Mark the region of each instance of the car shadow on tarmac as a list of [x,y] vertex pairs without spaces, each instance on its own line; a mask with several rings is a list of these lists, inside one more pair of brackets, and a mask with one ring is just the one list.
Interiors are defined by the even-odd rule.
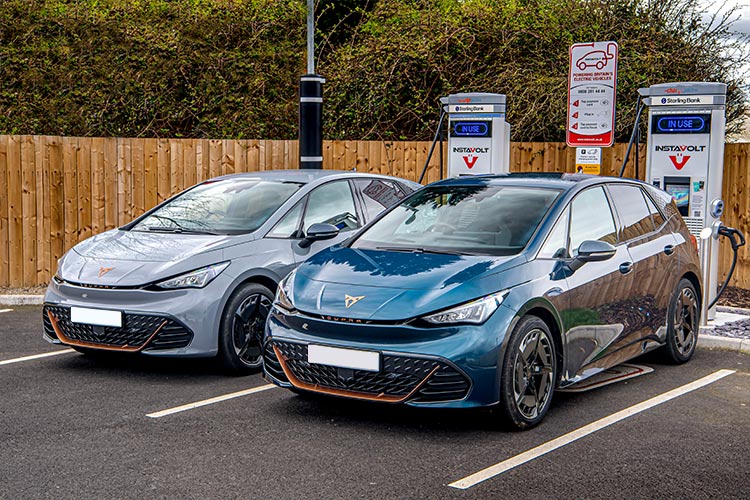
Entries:
[[373,427],[397,430],[401,432],[423,432],[427,431],[446,432],[470,432],[500,430],[511,430],[502,423],[497,410],[481,409],[453,409],[419,408],[403,405],[352,400],[317,394],[294,394],[284,389],[286,397],[275,399],[269,403],[264,410],[275,415],[278,419],[305,421],[316,420],[322,423],[334,423],[345,427],[369,429]]
[[66,359],[66,369],[94,374],[118,376],[124,375],[146,378],[169,376],[181,378],[228,377],[214,358],[176,359],[168,358],[158,358],[135,354],[102,352],[100,353],[72,353]]

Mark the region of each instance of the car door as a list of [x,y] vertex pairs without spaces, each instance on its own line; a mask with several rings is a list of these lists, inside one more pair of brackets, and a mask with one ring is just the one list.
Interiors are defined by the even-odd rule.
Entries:
[[[310,256],[327,247],[342,241],[352,235],[352,231],[361,227],[361,216],[356,207],[353,193],[348,180],[336,180],[321,185],[315,188],[292,208],[274,227],[268,234],[269,238],[287,239],[293,252],[296,264],[300,263]],[[310,225],[316,223],[329,223],[340,229],[339,235],[331,239],[315,241],[309,246],[303,248],[299,244]]]
[[[632,258],[633,268],[633,294],[627,319],[630,323],[628,345],[663,338],[669,301],[671,297],[673,277],[676,265],[675,248],[676,242],[671,232],[662,231],[663,219],[639,186],[628,184],[610,184],[608,190],[620,222],[619,233],[619,240],[625,243]],[[634,346],[633,351],[637,352],[642,346]],[[661,221],[660,227],[655,226]]]
[[560,303],[565,304],[561,314],[564,328],[565,360],[563,376],[572,382],[611,366],[608,356],[624,335],[625,327],[620,311],[630,298],[632,283],[632,273],[628,268],[632,261],[626,245],[618,244],[615,218],[603,186],[596,186],[587,189],[578,194],[569,205],[570,216],[567,255],[563,256],[561,262],[571,262],[576,256],[582,241],[599,240],[615,245],[615,255],[607,260],[587,263],[571,272],[566,273],[566,289]]

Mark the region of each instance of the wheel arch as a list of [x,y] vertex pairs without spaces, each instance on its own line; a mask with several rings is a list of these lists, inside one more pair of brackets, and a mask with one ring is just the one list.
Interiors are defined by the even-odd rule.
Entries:
[[[249,294],[256,294],[260,291],[259,287],[266,288],[270,293],[269,301],[273,302],[276,287],[280,280],[278,276],[268,270],[262,269],[256,270],[250,269],[232,280],[223,297],[216,327],[217,334],[216,339],[217,355],[226,372],[233,375],[244,375],[257,370],[262,365],[262,343],[266,321],[260,316],[256,315],[252,316],[252,327],[249,322],[244,324],[245,328],[253,329],[244,331],[245,339],[241,345],[235,342],[234,317],[234,307],[241,307],[245,300],[251,296],[243,294],[242,289],[247,289]],[[250,335],[260,343],[260,359],[253,353],[251,358],[243,358],[244,348],[251,342]],[[260,294],[266,295],[264,291]]]
[[698,301],[699,305],[702,304],[703,297],[702,292],[701,284],[700,283],[700,279],[695,273],[691,271],[686,271],[681,278],[686,279],[691,282],[696,291],[698,295]]
[[[216,325],[216,332],[219,332],[221,320],[230,298],[239,287],[247,283],[254,283],[262,285],[270,290],[274,295],[282,277],[270,270],[262,268],[254,268],[246,271],[235,278],[225,292],[220,305],[218,316],[218,321]],[[218,348],[219,335],[217,333],[216,338],[216,343]]]
[[[557,310],[551,302],[544,298],[537,298],[526,303],[518,310],[508,331],[513,331],[517,324],[523,317],[530,316],[536,316],[545,322],[551,333],[555,343],[557,368],[557,383],[561,379],[563,371],[564,365],[563,325],[559,314]],[[507,347],[508,335],[505,340],[505,347]]]
[[283,277],[271,270],[263,268],[253,268],[245,271],[236,277],[228,289],[223,302],[222,310],[229,298],[238,287],[246,283],[254,283],[262,285],[269,289],[273,293],[275,293],[278,286]]

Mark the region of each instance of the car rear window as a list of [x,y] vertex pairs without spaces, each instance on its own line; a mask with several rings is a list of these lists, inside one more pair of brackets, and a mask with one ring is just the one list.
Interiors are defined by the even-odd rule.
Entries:
[[362,195],[364,206],[368,216],[368,220],[372,220],[384,210],[402,200],[406,195],[395,182],[381,179],[355,179],[354,182]]

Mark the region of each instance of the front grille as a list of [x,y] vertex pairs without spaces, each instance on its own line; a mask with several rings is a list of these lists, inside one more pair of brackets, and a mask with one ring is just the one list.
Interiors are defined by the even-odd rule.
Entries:
[[[283,356],[282,362],[295,378],[308,386],[362,394],[373,399],[388,399],[394,401],[404,400],[412,396],[422,401],[442,401],[460,399],[467,395],[470,384],[466,377],[446,363],[433,359],[387,354],[382,355],[380,372],[344,369],[320,364],[312,364],[307,361],[307,345],[273,340],[272,342]],[[267,366],[267,370],[273,374],[271,367]]]
[[462,399],[468,394],[470,387],[470,383],[466,377],[453,368],[447,365],[443,365],[438,371],[434,373],[418,391],[413,401],[428,402],[449,401]]
[[148,350],[171,349],[187,347],[191,341],[193,336],[191,331],[173,320],[167,320],[167,322],[161,329],[157,335],[148,346]]
[[78,323],[73,323],[70,319],[70,308],[59,306],[45,306],[43,312],[45,320],[45,330],[49,327],[56,338],[48,313],[52,314],[62,335],[66,337],[73,343],[91,344],[114,348],[142,348],[159,329],[158,334],[150,341],[149,349],[169,349],[185,347],[189,344],[193,336],[192,332],[173,319],[161,316],[125,313],[122,315],[123,327],[98,326]]
[[59,339],[52,325],[52,323],[47,313],[47,308],[45,307],[43,311],[43,325],[44,333],[49,337],[53,339]]
[[267,342],[264,351],[264,368],[267,373],[276,379],[282,382],[288,382],[287,378],[273,348],[272,342]]

